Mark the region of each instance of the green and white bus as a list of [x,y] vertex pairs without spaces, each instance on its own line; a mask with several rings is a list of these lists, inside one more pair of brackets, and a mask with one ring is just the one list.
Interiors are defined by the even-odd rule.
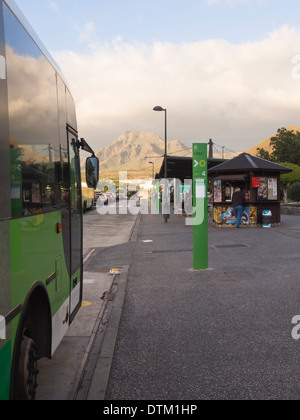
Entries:
[[[82,208],[80,161],[79,152],[80,148],[93,155],[93,152],[84,140],[78,137],[74,102],[60,70],[12,0],[0,0],[0,400],[15,399],[34,399],[37,385],[37,361],[41,358],[51,358],[81,306],[82,292]],[[93,156],[86,160],[87,186],[95,188],[98,180],[99,160]]]

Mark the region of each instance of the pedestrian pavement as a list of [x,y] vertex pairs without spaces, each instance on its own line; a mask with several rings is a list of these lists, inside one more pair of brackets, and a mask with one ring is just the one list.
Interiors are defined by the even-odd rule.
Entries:
[[97,346],[101,348],[102,334],[107,319],[111,296],[114,292],[117,280],[115,275],[108,274],[114,262],[101,258],[93,269],[89,269],[89,261],[100,252],[104,253],[106,248],[108,249],[118,244],[127,244],[131,239],[136,220],[136,216],[130,214],[126,215],[110,215],[100,216],[95,210],[85,213],[83,220],[84,234],[83,238],[84,260],[83,287],[83,299],[82,306],[75,319],[51,360],[44,359],[39,362],[39,368],[37,396],[37,400],[70,400],[78,398],[84,399],[86,390],[88,390],[91,372],[87,370],[87,364],[95,361],[94,351],[98,355]]
[[[122,305],[118,302],[119,315],[117,325],[114,318],[106,321],[109,330],[111,321],[118,330],[110,356],[109,375],[106,368],[107,383],[99,382],[103,369],[103,360],[99,362],[92,376],[86,398],[91,399],[122,400],[137,400],[270,399],[300,399],[300,342],[292,339],[292,318],[300,313],[300,260],[299,256],[300,220],[299,216],[282,216],[282,225],[271,229],[220,229],[209,226],[209,270],[193,271],[193,228],[185,226],[183,217],[174,215],[166,225],[160,215],[141,215],[134,241],[97,252],[86,264],[91,268],[107,263],[126,268],[122,281]],[[114,297],[118,301],[118,289]]]

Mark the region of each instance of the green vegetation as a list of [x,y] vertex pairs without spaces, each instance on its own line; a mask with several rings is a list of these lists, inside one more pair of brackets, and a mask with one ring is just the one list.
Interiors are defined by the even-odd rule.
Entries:
[[270,161],[276,162],[293,170],[293,172],[281,175],[281,185],[283,190],[284,202],[286,205],[288,202],[288,198],[294,201],[300,201],[300,197],[296,194],[299,189],[299,186],[294,184],[300,184],[300,132],[292,130],[288,130],[285,128],[277,129],[277,135],[270,138],[270,145],[272,149],[271,153],[263,148],[258,148],[257,156]]
[[298,182],[293,183],[289,189],[288,192],[288,198],[293,202],[300,202],[300,181],[296,181]]
[[285,174],[281,175],[281,185],[283,189],[284,201],[285,204],[288,204],[288,191],[291,186],[296,182],[300,181],[300,166],[287,162],[283,162],[285,163],[279,163],[282,165],[288,167],[293,170],[292,172]]
[[285,128],[280,128],[282,129],[278,129],[276,136],[271,137],[270,144],[272,147],[272,151],[271,153],[263,148],[257,148],[258,153],[257,156],[267,160],[272,161],[277,163],[284,162],[289,162],[296,165],[300,165],[300,132],[290,131]]

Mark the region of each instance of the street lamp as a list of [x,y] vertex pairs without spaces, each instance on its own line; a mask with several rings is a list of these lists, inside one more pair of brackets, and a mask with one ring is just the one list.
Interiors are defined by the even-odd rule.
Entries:
[[[165,144],[164,163],[165,181],[165,197],[168,197],[166,196],[167,192],[166,190],[167,188],[167,109],[165,109],[160,106],[157,106],[153,108],[153,111],[157,111],[160,112],[164,111],[165,113]],[[168,214],[164,214],[164,219],[166,223],[167,223],[169,215]]]

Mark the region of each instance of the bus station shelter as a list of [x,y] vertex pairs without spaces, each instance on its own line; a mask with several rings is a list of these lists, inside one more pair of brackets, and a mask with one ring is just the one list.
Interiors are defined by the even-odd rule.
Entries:
[[231,227],[235,225],[236,221],[233,215],[232,206],[232,196],[235,188],[240,187],[242,191],[244,199],[244,210],[242,218],[243,225],[250,227],[262,226],[263,222],[263,214],[271,214],[272,218],[272,225],[279,225],[281,220],[280,213],[280,175],[292,171],[291,169],[246,153],[242,153],[241,155],[218,165],[208,170],[209,178],[213,186],[213,225],[220,227]]
[[[167,179],[179,179],[183,184],[185,180],[191,180],[193,176],[193,162],[192,157],[167,156]],[[212,168],[217,165],[226,161],[225,159],[208,158],[208,168]],[[165,157],[161,166],[160,171],[156,175],[155,179],[163,179],[165,176],[164,172],[165,162]]]

